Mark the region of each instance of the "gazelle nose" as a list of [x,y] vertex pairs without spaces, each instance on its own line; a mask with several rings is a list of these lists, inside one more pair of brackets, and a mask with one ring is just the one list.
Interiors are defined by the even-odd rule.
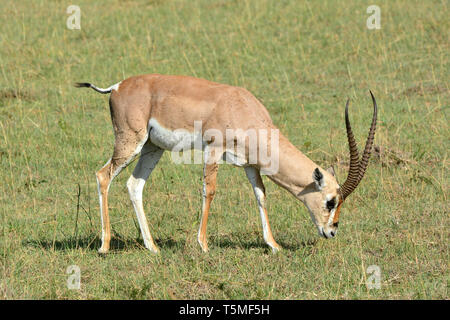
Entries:
[[327,239],[335,237],[337,233],[337,229],[333,230],[324,231],[326,230],[322,227],[319,227],[319,235],[322,236]]

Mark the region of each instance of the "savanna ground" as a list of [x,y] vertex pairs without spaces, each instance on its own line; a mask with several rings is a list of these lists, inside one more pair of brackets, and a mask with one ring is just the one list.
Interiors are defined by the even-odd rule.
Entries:
[[[6,299],[128,299],[448,299],[449,271],[448,167],[449,125],[449,25],[447,1],[224,1],[2,1],[0,5],[1,28],[0,42],[0,297]],[[266,105],[276,125],[304,153],[324,168],[333,164],[342,183],[349,163],[343,113],[346,97],[351,97],[351,119],[360,148],[366,137],[371,115],[370,88],[379,103],[379,119],[374,151],[365,179],[343,207],[338,236],[331,240],[320,239],[305,207],[266,178],[269,214],[274,236],[285,249],[274,256],[264,243],[254,196],[243,170],[222,164],[219,173],[218,188],[209,223],[209,254],[202,254],[196,239],[201,203],[202,165],[173,165],[167,152],[144,188],[144,204],[151,230],[162,252],[157,256],[145,251],[125,184],[136,162],[121,173],[111,185],[110,200],[114,250],[106,258],[98,255],[100,224],[95,173],[111,155],[114,139],[106,96],[91,91],[72,88],[75,81],[90,81],[104,88],[129,76],[146,73],[185,74],[247,88]],[[73,3],[81,7],[81,30],[68,30],[66,8]],[[368,30],[366,8],[374,3],[381,8],[381,30]],[[81,270],[81,290],[68,290],[66,268],[76,264]],[[368,266],[377,264],[381,271],[381,289],[367,289]]]

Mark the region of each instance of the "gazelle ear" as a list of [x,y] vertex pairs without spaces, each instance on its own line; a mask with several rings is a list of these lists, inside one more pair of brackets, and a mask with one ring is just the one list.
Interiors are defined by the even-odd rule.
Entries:
[[331,165],[331,167],[329,167],[326,171],[332,175],[332,176],[336,176],[335,173],[334,169]]
[[323,187],[325,183],[324,182],[324,177],[322,173],[320,172],[319,168],[316,168],[313,172],[313,176],[312,176],[318,190],[321,190]]

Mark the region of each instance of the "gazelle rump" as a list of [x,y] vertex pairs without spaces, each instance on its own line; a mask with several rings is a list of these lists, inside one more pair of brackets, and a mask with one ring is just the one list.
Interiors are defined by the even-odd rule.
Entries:
[[[143,207],[142,193],[146,181],[165,150],[177,151],[190,149],[196,146],[203,151],[203,193],[202,216],[198,233],[198,241],[203,251],[208,251],[206,231],[210,206],[215,194],[218,165],[222,159],[243,168],[253,188],[262,222],[264,241],[275,251],[280,249],[272,235],[265,203],[266,199],[261,173],[265,175],[305,204],[320,235],[326,238],[334,237],[337,231],[340,208],[344,200],[356,187],[363,177],[369,159],[375,131],[377,108],[375,99],[371,93],[374,106],[374,113],[368,139],[360,160],[348,117],[348,101],[345,109],[346,125],[351,159],[348,176],[342,187],[338,184],[332,169],[324,170],[303,154],[281,134],[273,123],[267,110],[250,92],[242,88],[217,83],[192,77],[149,74],[129,78],[103,90],[89,83],[77,83],[76,87],[89,87],[101,93],[111,93],[109,102],[115,140],[112,156],[96,174],[98,184],[102,229],[102,243],[99,253],[109,252],[111,235],[108,207],[108,191],[112,180],[140,153],[140,158],[127,184],[131,200],[139,223],[145,246],[154,253],[159,252],[150,233]],[[261,157],[263,149],[276,163],[275,170]],[[196,132],[194,122],[201,123],[201,132]],[[237,132],[230,140],[228,132]],[[255,133],[255,140],[251,139],[248,133]],[[260,143],[253,149],[255,142]]]

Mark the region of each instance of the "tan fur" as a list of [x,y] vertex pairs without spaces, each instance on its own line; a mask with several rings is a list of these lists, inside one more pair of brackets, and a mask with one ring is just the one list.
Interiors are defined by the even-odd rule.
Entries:
[[[181,128],[193,132],[194,128],[194,121],[202,121],[202,130],[215,129],[224,133],[226,129],[277,129],[273,123],[266,108],[246,89],[231,86],[186,76],[172,76],[151,74],[132,77],[121,82],[117,90],[113,90],[110,97],[110,107],[115,136],[114,151],[111,160],[97,174],[102,203],[103,237],[100,252],[108,252],[111,237],[108,210],[108,187],[114,177],[140,152],[148,137],[147,127],[150,119],[154,119],[165,128],[172,131]],[[329,213],[324,207],[324,200],[327,195],[337,196],[339,187],[333,175],[322,169],[294,146],[280,132],[279,137],[279,169],[277,173],[267,176],[272,180],[306,204],[318,227],[322,227],[328,231],[336,229],[328,224]],[[202,215],[202,221],[199,232],[199,241],[204,251],[207,251],[206,228],[210,204],[214,195],[219,155],[205,169],[206,189],[206,200]],[[319,167],[326,185],[322,190],[317,190],[312,177],[313,170]],[[212,138],[207,142],[211,148],[222,146],[226,143]],[[272,247],[280,248],[273,238],[269,227],[269,241]],[[259,161],[252,165],[259,170],[264,169],[264,165]],[[151,250],[156,252],[157,248],[151,239]],[[244,157],[248,157],[248,140],[246,146]],[[264,189],[263,181],[259,178],[258,184]],[[268,222],[267,212],[264,207],[266,217]]]
[[204,252],[208,251],[207,239],[206,234],[208,217],[211,203],[214,197],[216,188],[216,180],[218,169],[217,162],[212,164],[206,164],[204,172],[205,190],[205,200],[204,205],[202,209],[202,214],[201,223],[199,231],[198,240]]

